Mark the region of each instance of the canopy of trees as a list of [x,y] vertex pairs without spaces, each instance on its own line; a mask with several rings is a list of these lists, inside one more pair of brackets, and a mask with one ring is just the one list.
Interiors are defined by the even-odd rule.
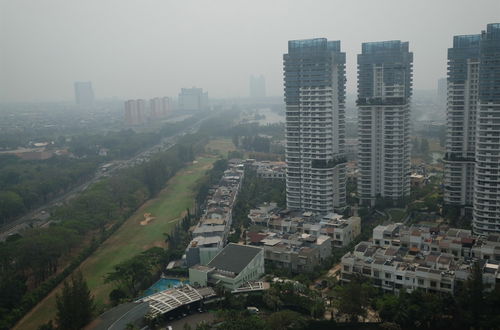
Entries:
[[81,329],[91,321],[95,310],[94,300],[86,283],[81,272],[76,272],[70,279],[64,282],[62,293],[56,296],[57,312],[57,320],[58,328],[62,329],[75,330]]
[[[185,163],[193,160],[203,149],[207,139],[197,135],[186,135],[172,148],[155,156],[150,162],[125,170],[113,177],[106,179],[95,184],[65,205],[57,208],[51,218],[52,224],[47,228],[37,228],[23,232],[23,237],[19,236],[0,244],[0,288],[9,288],[0,300],[0,329],[8,328],[42,298],[96,248],[104,240],[116,230],[130,214],[149,198],[159,192],[169,178],[175,174]],[[60,259],[80,246],[89,233],[96,235],[88,247],[82,250],[72,264],[56,277],[51,277],[59,268]]]
[[89,178],[97,169],[98,163],[95,159],[83,159],[79,160],[66,157],[54,157],[46,160],[36,161],[29,161],[20,159],[15,156],[7,155],[0,155],[0,224],[4,224],[27,211],[41,205],[57,195],[64,192],[76,184]]

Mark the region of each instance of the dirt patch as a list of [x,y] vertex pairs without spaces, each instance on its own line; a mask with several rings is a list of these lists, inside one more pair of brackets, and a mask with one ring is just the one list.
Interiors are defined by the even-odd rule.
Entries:
[[144,213],[144,220],[143,220],[139,223],[143,226],[147,225],[156,218],[154,217],[153,217],[151,213]]

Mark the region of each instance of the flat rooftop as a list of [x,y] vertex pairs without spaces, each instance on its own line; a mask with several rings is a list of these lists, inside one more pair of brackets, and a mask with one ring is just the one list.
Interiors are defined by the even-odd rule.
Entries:
[[207,266],[210,267],[216,268],[220,270],[231,272],[238,274],[245,268],[262,249],[255,247],[230,243],[221,251],[209,262]]

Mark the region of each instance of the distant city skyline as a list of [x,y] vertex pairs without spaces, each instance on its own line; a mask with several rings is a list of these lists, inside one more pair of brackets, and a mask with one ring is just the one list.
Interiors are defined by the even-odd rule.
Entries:
[[[416,90],[436,90],[438,78],[446,76],[446,52],[454,35],[475,33],[489,23],[498,21],[500,0],[481,0],[474,2],[449,0],[408,2],[394,1],[359,1],[353,2],[321,1],[307,2],[275,0],[271,3],[262,1],[244,2],[221,0],[216,5],[206,2],[189,1],[175,2],[111,0],[107,1],[88,0],[83,2],[54,0],[39,1],[31,0],[8,1],[0,0],[0,101],[45,101],[72,100],[72,81],[92,81],[96,95],[100,98],[150,98],[159,95],[176,96],[182,86],[202,86],[215,98],[247,97],[248,93],[248,77],[255,72],[265,75],[267,96],[280,96],[282,92],[281,54],[285,53],[288,40],[324,37],[341,41],[346,55],[347,94],[356,94],[356,58],[362,42],[381,40],[409,40],[416,55],[414,73]],[[388,19],[380,20],[380,12]]]

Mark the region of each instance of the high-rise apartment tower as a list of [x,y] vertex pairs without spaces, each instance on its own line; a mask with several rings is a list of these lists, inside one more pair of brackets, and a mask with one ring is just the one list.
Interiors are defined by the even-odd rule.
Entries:
[[444,201],[447,206],[454,206],[460,208],[462,215],[472,213],[473,198],[476,132],[476,122],[478,99],[479,53],[479,46],[481,35],[467,35],[455,36],[453,40],[453,47],[448,49],[447,108],[447,118],[446,151],[444,159],[445,170],[444,175]]
[[182,111],[202,111],[207,110],[208,106],[208,92],[203,92],[203,88],[198,88],[192,87],[194,88],[182,88],[180,94],[179,92],[178,101],[179,109]]
[[94,103],[94,93],[92,87],[92,83],[89,81],[85,82],[74,82],[75,101],[77,105],[84,107],[92,107]]
[[486,30],[482,32],[479,47],[479,63],[478,92],[477,122],[476,130],[474,191],[473,200],[473,230],[477,233],[482,234],[490,232],[500,232],[500,23],[488,24]]
[[324,38],[288,41],[288,53],[283,55],[284,65],[284,81],[286,112],[286,153],[287,169],[286,182],[287,206],[291,209],[298,209],[320,213],[327,213],[345,207],[346,201],[345,140],[345,53],[341,52],[340,41],[328,41]]
[[362,53],[358,55],[358,134],[359,138],[358,155],[358,166],[359,170],[358,185],[358,192],[361,205],[374,205],[378,197],[394,201],[402,201],[410,194],[410,103],[412,92],[412,71],[413,55],[409,50],[409,43],[397,40],[392,41],[362,43]]
[[439,80],[438,78],[437,91],[437,101],[439,105],[446,105],[447,97],[447,78],[440,78]]

